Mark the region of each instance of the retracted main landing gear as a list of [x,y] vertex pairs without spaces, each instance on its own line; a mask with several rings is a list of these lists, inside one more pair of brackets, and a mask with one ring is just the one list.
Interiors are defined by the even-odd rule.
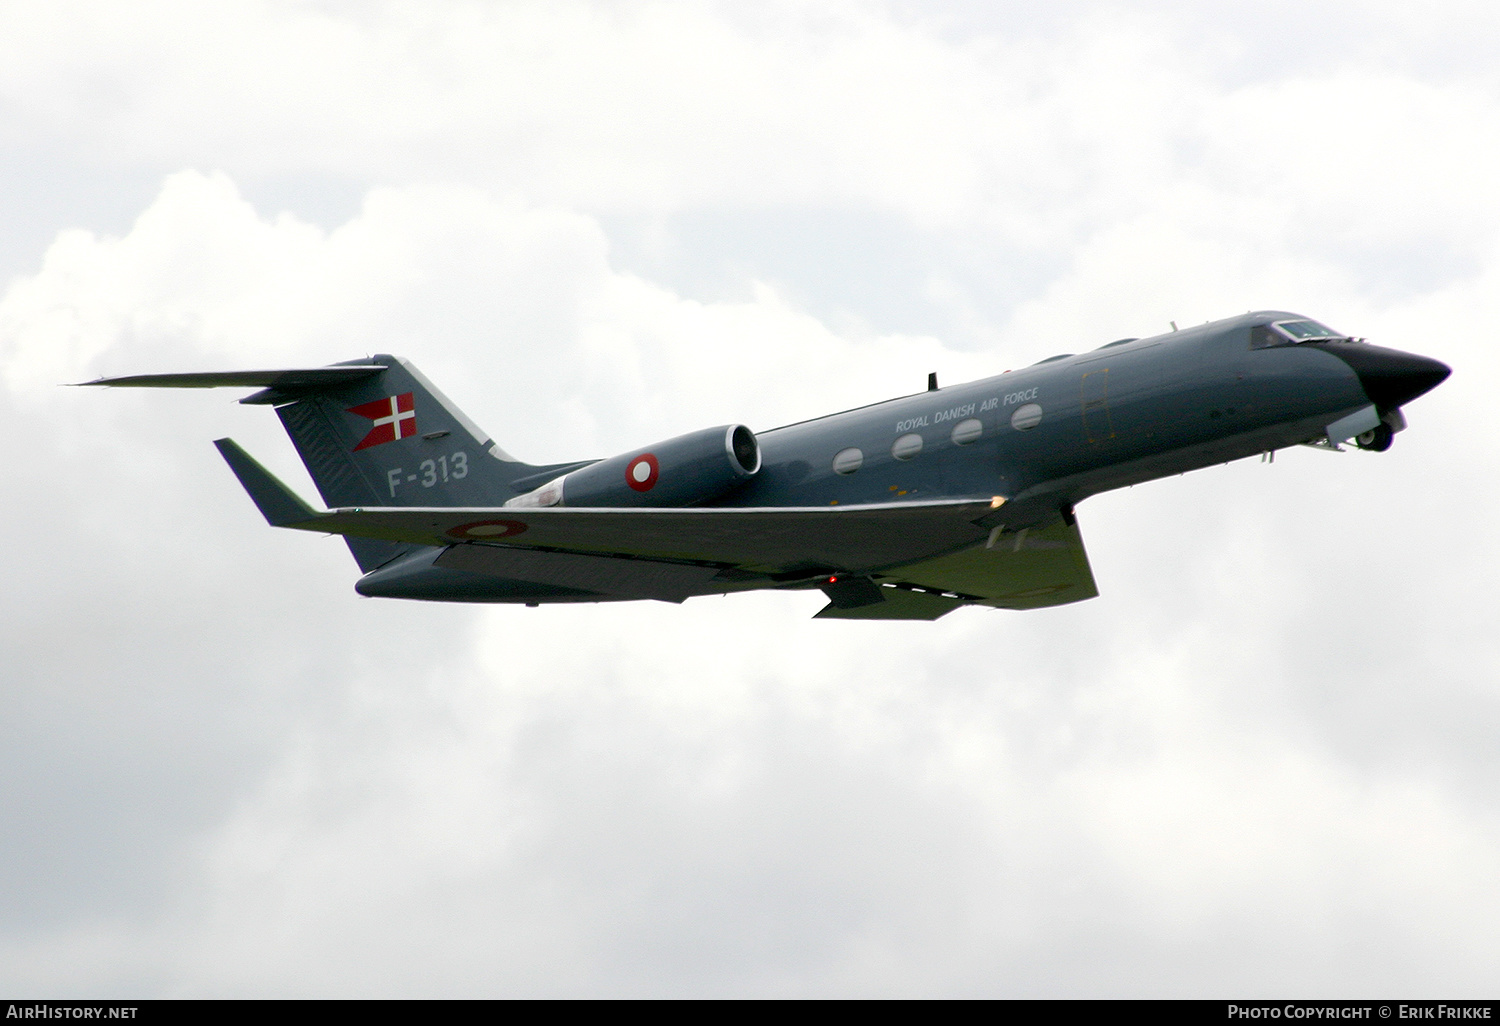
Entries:
[[1381,452],[1388,450],[1392,444],[1394,432],[1391,426],[1386,423],[1381,423],[1372,429],[1357,435],[1354,440],[1357,447],[1362,450]]

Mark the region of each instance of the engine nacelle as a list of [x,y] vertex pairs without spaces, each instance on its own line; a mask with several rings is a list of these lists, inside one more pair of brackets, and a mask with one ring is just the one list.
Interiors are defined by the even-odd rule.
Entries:
[[506,502],[507,507],[571,506],[576,507],[686,507],[712,501],[755,475],[761,467],[761,452],[754,434],[744,425],[730,425],[694,432],[580,468]]

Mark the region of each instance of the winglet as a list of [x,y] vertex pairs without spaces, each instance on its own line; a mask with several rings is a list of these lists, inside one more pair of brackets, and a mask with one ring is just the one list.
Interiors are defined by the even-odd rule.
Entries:
[[231,439],[223,438],[213,442],[270,526],[280,527],[315,528],[314,523],[325,515],[310,507],[288,487],[269,472]]

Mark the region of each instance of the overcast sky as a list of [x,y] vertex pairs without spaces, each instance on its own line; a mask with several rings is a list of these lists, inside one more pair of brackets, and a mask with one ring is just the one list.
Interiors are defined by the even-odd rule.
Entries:
[[[1500,295],[1500,16],[1486,3],[799,3],[0,2],[0,426],[9,539],[0,627],[0,991],[42,996],[963,995],[1015,996],[1493,996],[1500,955],[1500,490],[1492,393]],[[512,454],[533,463],[595,457],[728,420],[760,428],[921,389],[929,370],[950,384],[1127,337],[1273,306],[1452,365],[1388,454],[1293,451],[1092,498],[1078,510],[1101,597],[1035,613],[963,609],[936,623],[815,623],[816,592],[582,607],[480,608],[362,599],[341,541],[267,529],[209,442],[229,434],[306,493],[313,489],[273,415],[221,393],[104,392],[56,387],[103,374],[315,365],[385,351],[409,356]]]

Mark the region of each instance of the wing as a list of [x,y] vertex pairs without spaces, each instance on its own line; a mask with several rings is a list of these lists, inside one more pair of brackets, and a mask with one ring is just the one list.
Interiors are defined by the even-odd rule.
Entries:
[[818,616],[849,619],[934,619],[966,603],[1021,609],[1079,601],[1097,594],[1076,522],[1015,531],[990,526],[998,512],[990,500],[961,499],[863,506],[780,508],[349,508],[320,512],[307,505],[230,440],[216,443],[266,519],[275,526],[431,547],[410,559],[486,577],[557,588],[582,599],[657,598],[671,601],[748,586],[812,581],[825,574],[861,575],[869,597],[853,608],[831,605]]
[[985,538],[986,530],[973,522],[991,511],[988,501],[956,500],[895,505],[797,508],[495,508],[378,508],[333,510],[285,527],[433,546],[467,543],[499,547],[714,564],[765,574],[829,571],[864,572],[959,548]]
[[[721,580],[733,580],[732,570],[744,575],[792,580],[832,572],[863,573],[967,547],[984,540],[989,530],[976,521],[994,512],[990,501],[967,499],[860,506],[766,508],[429,508],[407,507],[347,508],[321,512],[312,509],[228,438],[215,443],[272,526],[430,546],[472,545],[476,547],[549,552],[713,567]],[[477,566],[486,558],[477,554],[465,567]]]

